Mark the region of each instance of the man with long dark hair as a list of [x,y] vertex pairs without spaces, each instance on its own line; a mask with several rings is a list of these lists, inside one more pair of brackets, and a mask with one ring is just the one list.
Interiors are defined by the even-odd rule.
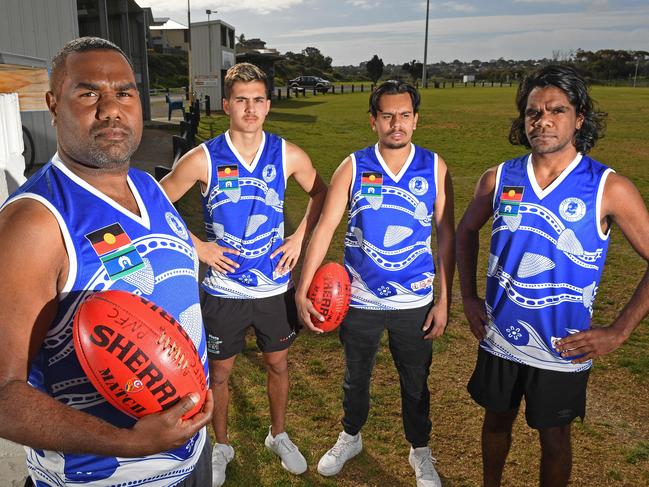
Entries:
[[[619,316],[607,327],[590,327],[593,306],[605,260],[611,227],[615,223],[641,257],[649,261],[649,214],[636,187],[627,179],[587,155],[604,131],[604,114],[596,112],[584,79],[570,66],[553,65],[542,68],[524,80],[517,93],[516,104],[520,115],[512,124],[509,141],[530,148],[532,153],[503,163],[486,171],[478,183],[472,200],[457,229],[458,264],[464,309],[472,332],[480,342],[477,364],[467,388],[476,402],[485,408],[482,438],[484,486],[499,486],[511,441],[511,433],[521,400],[525,396],[527,424],[539,431],[541,448],[540,486],[557,487],[568,485],[572,463],[570,436],[571,421],[585,415],[587,379],[593,359],[618,349],[649,310],[649,269]],[[493,217],[485,300],[478,298],[476,276],[480,228]]]

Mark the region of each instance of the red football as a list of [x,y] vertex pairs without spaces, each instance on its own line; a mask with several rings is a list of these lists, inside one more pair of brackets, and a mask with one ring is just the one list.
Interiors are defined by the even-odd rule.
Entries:
[[312,323],[319,328],[326,332],[331,331],[338,327],[346,315],[349,308],[351,293],[351,284],[347,273],[344,267],[337,263],[330,262],[321,266],[315,273],[308,290],[307,296],[317,311],[325,317],[325,321],[321,322],[312,317]]
[[82,303],[74,316],[73,325],[73,335],[76,354],[84,371],[92,383],[108,402],[126,414],[137,418],[166,409],[191,392],[200,393],[200,399],[197,405],[182,417],[190,418],[202,408],[207,390],[205,372],[194,343],[179,323],[163,309],[147,299],[124,291],[111,290],[93,294]]

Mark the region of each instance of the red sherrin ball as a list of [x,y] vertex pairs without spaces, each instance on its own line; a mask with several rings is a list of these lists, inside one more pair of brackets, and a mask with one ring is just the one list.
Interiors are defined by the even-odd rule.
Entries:
[[346,315],[349,308],[351,296],[351,284],[347,273],[344,267],[337,263],[331,262],[321,266],[315,273],[307,293],[307,297],[312,303],[316,310],[325,317],[325,321],[321,322],[312,316],[312,323],[319,328],[326,332],[331,331],[338,327]]
[[184,420],[197,413],[203,406],[207,390],[205,373],[195,345],[180,324],[171,315],[151,301],[125,291],[111,290],[93,294],[82,303],[74,316],[73,325],[73,336],[76,353],[83,369],[90,381],[109,403],[126,414],[137,418],[167,409],[189,393],[196,392],[201,395],[197,405],[183,416]]

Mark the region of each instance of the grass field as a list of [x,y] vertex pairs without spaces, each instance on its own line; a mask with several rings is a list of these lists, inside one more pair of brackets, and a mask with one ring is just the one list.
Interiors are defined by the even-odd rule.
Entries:
[[[318,476],[315,467],[320,456],[333,444],[340,430],[343,358],[336,334],[316,337],[303,332],[289,355],[292,382],[287,429],[308,460],[310,470],[299,478],[286,473],[262,444],[269,424],[263,363],[252,338],[237,362],[231,386],[233,392],[230,419],[230,435],[237,454],[228,469],[228,486],[415,486],[413,473],[407,462],[408,445],[403,437],[397,376],[388,351],[381,350],[373,377],[372,404],[369,420],[363,431],[364,451],[333,480]],[[649,486],[649,325],[644,321],[622,349],[597,361],[590,378],[587,419],[573,428],[574,462],[572,486]],[[475,88],[471,89],[430,89],[423,92],[419,123],[413,142],[439,152],[451,167],[456,195],[456,223],[467,205],[478,177],[487,168],[524,151],[507,143],[508,127],[514,115],[514,88]],[[464,320],[456,281],[451,318],[446,335],[436,342],[430,380],[433,429],[431,444],[445,486],[477,486],[481,484],[480,434],[482,413],[464,389],[474,364],[477,345]],[[265,127],[306,149],[326,181],[345,155],[376,141],[367,121],[367,92],[283,100],[275,104]],[[609,112],[608,132],[592,155],[632,179],[649,201],[649,89],[596,88],[592,91],[602,110]],[[646,267],[615,228],[593,322],[608,325],[631,293]],[[538,435],[527,427],[521,414],[515,426],[513,446],[505,469],[503,486],[537,485],[539,458]],[[286,208],[287,226],[300,219],[307,200],[293,184],[288,191]],[[181,201],[181,210],[195,231],[201,230],[198,194],[193,192]],[[228,127],[225,116],[203,119],[201,136],[216,135]],[[342,224],[327,257],[332,260],[342,261]],[[483,234],[480,281],[484,284],[488,235]]]

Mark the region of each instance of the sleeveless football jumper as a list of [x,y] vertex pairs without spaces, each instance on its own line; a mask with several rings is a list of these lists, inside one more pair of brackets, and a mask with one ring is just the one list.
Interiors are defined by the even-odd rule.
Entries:
[[486,306],[489,323],[487,336],[481,343],[481,347],[492,354],[538,368],[557,371],[574,372],[588,369],[592,363],[573,364],[554,350],[553,342],[573,333],[589,329],[593,308],[606,256],[609,240],[600,227],[600,208],[605,180],[612,170],[585,155],[579,154],[557,179],[544,189],[540,188],[535,177],[530,155],[508,161],[498,166],[493,205],[493,220],[487,278]]
[[202,284],[206,292],[218,297],[240,299],[262,298],[274,296],[286,292],[291,285],[290,272],[281,275],[274,270],[281,257],[281,253],[271,260],[270,256],[284,241],[284,197],[286,186],[286,142],[276,135],[263,132],[261,145],[252,164],[247,164],[233,145],[228,131],[202,145],[208,161],[208,186],[202,194],[205,228],[208,240],[222,246],[238,250],[241,255],[225,254],[240,266],[231,273],[223,274],[210,267]]
[[433,301],[433,284],[435,269],[431,246],[431,236],[434,206],[437,193],[437,154],[412,144],[409,156],[398,174],[393,174],[383,159],[376,144],[351,154],[353,172],[349,198],[348,225],[345,240],[344,262],[351,277],[352,289],[351,306],[360,309],[386,310],[409,309],[426,306]]
[[[124,290],[144,297],[160,305],[178,320],[192,339],[199,353],[207,376],[207,354],[198,294],[198,259],[186,226],[155,180],[149,174],[133,169],[128,170],[128,184],[138,204],[140,215],[133,214],[74,174],[56,156],[27,181],[5,204],[25,198],[37,201],[46,207],[57,220],[64,240],[69,262],[68,276],[59,298],[58,312],[30,369],[29,384],[68,406],[100,418],[117,427],[130,428],[136,421],[110,405],[92,385],[84,373],[76,356],[72,336],[72,319],[80,303],[92,293],[111,289]],[[207,439],[204,428],[183,446],[173,450],[139,458],[123,458],[67,453],[26,448],[29,473],[38,485],[57,486],[75,485],[168,487],[176,485],[190,475]]]

